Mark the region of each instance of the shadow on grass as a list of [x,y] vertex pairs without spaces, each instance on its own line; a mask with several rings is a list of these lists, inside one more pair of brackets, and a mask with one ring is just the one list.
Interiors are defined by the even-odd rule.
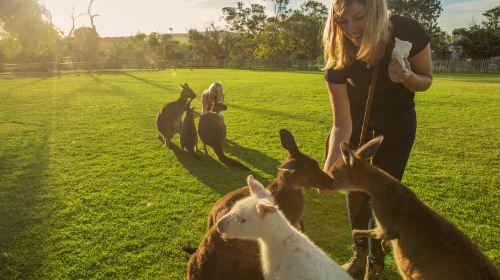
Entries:
[[270,116],[278,116],[283,117],[289,119],[299,120],[303,120],[307,121],[309,119],[309,115],[307,114],[294,114],[287,112],[283,112],[265,109],[264,109],[257,107],[249,107],[238,104],[231,104],[227,106],[229,107],[239,109],[247,112],[251,112],[259,115]]
[[227,139],[225,147],[226,152],[237,157],[257,169],[272,176],[275,176],[277,167],[280,163],[280,161],[270,157],[263,153],[257,150],[247,147],[242,146],[235,142],[231,140]]
[[40,136],[40,131],[33,131],[32,134],[38,134],[27,144],[23,146],[23,141],[17,141],[17,145],[4,150],[0,156],[0,269],[0,275],[6,279],[26,279],[33,278],[41,270],[46,254],[44,250],[44,241],[49,231],[42,219],[44,214],[41,210],[47,184],[48,156],[48,139],[47,135]]
[[44,127],[47,125],[35,123],[22,122],[18,121],[0,121],[0,125],[3,124],[16,124],[20,125],[33,126]]
[[211,156],[214,154],[209,152],[209,156],[205,156],[204,153],[200,153],[200,159],[198,160],[192,157],[188,152],[182,151],[179,149],[174,149],[173,151],[178,160],[186,169],[190,173],[205,185],[211,188],[219,194],[224,195],[233,190],[246,185],[246,178],[249,174],[253,174],[257,179],[264,182],[268,181],[257,174],[255,174],[251,171],[246,171],[231,167],[226,166],[213,157]]
[[[112,93],[106,93],[111,94],[122,97],[125,96],[121,93],[129,91],[129,90],[126,86],[122,86],[119,84],[114,83],[104,80],[97,76],[92,74],[87,75],[92,78],[97,82],[108,86],[113,89]],[[170,95],[176,96],[171,100],[166,102],[173,101],[177,99],[181,91],[180,86],[179,88],[175,87],[171,87],[159,85],[145,79],[137,77],[131,74],[127,73],[120,73],[118,74],[131,77],[139,80],[147,84],[151,84],[152,85],[160,88],[167,91]],[[134,95],[126,95],[129,100],[136,100],[138,96]],[[140,94],[143,95],[143,93]]]
[[174,91],[176,90],[179,94],[181,90],[181,89],[179,86],[178,88],[176,87],[166,86],[150,80],[139,77],[127,72],[122,73],[122,74],[130,77],[145,83],[152,86],[168,91]]

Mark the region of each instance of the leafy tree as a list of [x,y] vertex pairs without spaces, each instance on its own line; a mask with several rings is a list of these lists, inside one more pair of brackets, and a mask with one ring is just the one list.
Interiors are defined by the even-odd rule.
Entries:
[[2,0],[0,3],[0,58],[9,59],[16,57],[22,60],[32,61],[40,59],[48,59],[51,55],[58,38],[56,32],[47,20],[48,11],[45,8],[38,0],[25,0],[21,1],[15,0]]
[[500,36],[499,32],[493,32],[489,29],[476,24],[471,26],[467,29],[463,28],[459,29],[455,29],[453,32],[454,35],[459,37],[456,44],[461,46],[463,51],[464,55],[469,58],[483,59],[491,57],[500,56]]
[[262,30],[266,19],[265,8],[259,4],[249,4],[249,6],[244,5],[243,2],[237,2],[235,7],[224,7],[222,11],[227,30],[232,33],[233,39],[232,56],[245,59],[251,58],[256,47],[256,37]]
[[71,39],[71,47],[74,52],[77,59],[85,61],[90,62],[95,58],[98,52],[99,48],[99,36],[93,27],[81,27],[74,30],[73,35]]
[[308,0],[301,5],[299,10],[295,10],[291,16],[286,20],[290,23],[289,26],[293,28],[292,32],[295,40],[300,40],[300,45],[294,57],[301,59],[316,59],[322,55],[321,36],[328,13],[327,7],[319,2]]
[[446,41],[446,33],[441,30],[437,23],[437,21],[443,9],[442,8],[440,0],[388,0],[388,6],[392,14],[406,16],[417,20],[424,28],[431,39],[431,47],[435,55],[443,56],[449,54],[448,47]]
[[214,58],[218,60],[218,66],[223,68],[224,61],[228,59],[232,48],[233,48],[236,37],[226,29],[221,27],[217,27],[213,21],[208,26],[203,33],[193,29],[189,30],[188,38],[192,52],[191,58],[198,59],[207,59]]
[[482,15],[486,17],[486,21],[481,22],[486,29],[493,30],[497,31],[500,26],[500,6],[497,6],[487,11],[482,14]]
[[265,25],[264,29],[257,37],[257,47],[255,51],[255,58],[262,59],[271,62],[280,67],[286,68],[287,61],[291,59],[293,55],[301,45],[301,41],[296,38],[297,33],[293,32],[297,27],[296,22],[290,21],[271,20]]

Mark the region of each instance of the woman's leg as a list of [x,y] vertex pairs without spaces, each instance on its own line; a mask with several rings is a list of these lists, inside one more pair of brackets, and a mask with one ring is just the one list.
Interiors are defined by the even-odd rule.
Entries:
[[[402,119],[393,125],[387,127],[374,129],[375,136],[383,135],[384,139],[379,148],[373,160],[373,164],[391,175],[400,181],[402,179],[415,137],[416,129],[416,115],[413,109],[402,117]],[[380,241],[370,238],[369,241],[369,259],[370,263],[381,264],[383,265],[384,259],[384,254],[381,248]],[[370,221],[370,228],[373,228],[373,221]]]

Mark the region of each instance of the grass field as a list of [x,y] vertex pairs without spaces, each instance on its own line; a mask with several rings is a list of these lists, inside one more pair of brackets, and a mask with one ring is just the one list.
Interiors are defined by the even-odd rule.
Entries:
[[[198,244],[205,232],[207,214],[212,204],[228,191],[244,185],[248,173],[225,167],[214,159],[215,155],[196,161],[186,154],[161,148],[156,136],[156,114],[162,105],[177,98],[180,91],[179,83],[188,82],[198,95],[194,103],[199,110],[201,91],[216,79],[224,83],[228,109],[225,116],[228,132],[227,153],[251,168],[256,178],[267,184],[275,174],[277,164],[288,155],[280,146],[278,130],[286,127],[294,134],[299,147],[322,163],[324,140],[331,126],[330,110],[322,74],[317,72],[293,72],[226,70],[170,70],[160,72],[111,74],[1,80],[0,85],[0,279],[184,279],[187,260],[181,246]],[[500,76],[460,75],[436,75],[432,88],[416,97],[418,121],[417,137],[403,181],[427,204],[450,220],[471,237],[496,265],[500,266],[500,160]],[[305,216],[306,234],[341,264],[351,255],[349,229],[344,196],[341,192],[323,197],[308,189]],[[400,279],[390,254],[384,279]]]

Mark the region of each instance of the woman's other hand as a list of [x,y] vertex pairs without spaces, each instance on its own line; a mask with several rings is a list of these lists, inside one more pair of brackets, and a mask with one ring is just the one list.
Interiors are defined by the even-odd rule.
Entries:
[[389,64],[388,67],[388,71],[389,77],[393,82],[398,83],[403,83],[409,79],[412,74],[411,66],[408,60],[405,57],[405,64],[407,69],[405,70],[396,59],[393,58]]

